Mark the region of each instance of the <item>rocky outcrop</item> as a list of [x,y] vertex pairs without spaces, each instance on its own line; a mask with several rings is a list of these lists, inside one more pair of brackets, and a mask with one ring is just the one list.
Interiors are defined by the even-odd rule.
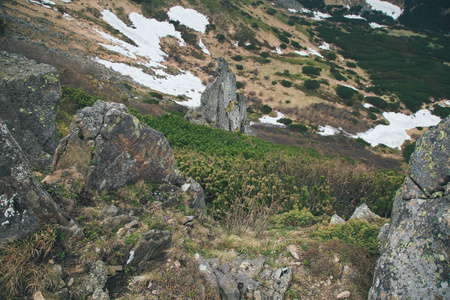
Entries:
[[236,259],[227,264],[221,266],[218,259],[203,259],[196,253],[196,260],[199,270],[216,292],[220,294],[221,299],[235,300],[242,299],[284,299],[284,295],[288,289],[293,276],[293,269],[289,267],[273,270],[265,264],[266,260],[263,256],[252,260],[241,258]]
[[373,284],[368,299],[450,299],[450,267],[449,263],[450,247],[450,147],[450,118],[446,118],[438,125],[425,134],[417,141],[415,150],[410,160],[410,171],[403,185],[396,194],[388,236],[382,246],[383,251],[376,265]]
[[19,238],[23,238],[33,231],[40,225],[51,223],[56,223],[67,225],[68,221],[62,214],[59,208],[47,192],[40,186],[28,164],[27,160],[20,147],[8,130],[7,126],[0,118],[0,245],[4,244],[12,240]]
[[127,264],[137,265],[141,262],[155,259],[160,257],[164,255],[166,250],[170,248],[172,241],[172,236],[170,231],[160,230],[153,229],[143,234],[141,239],[138,242],[133,253],[133,257]]
[[253,131],[250,127],[250,122],[247,117],[246,107],[247,101],[243,95],[237,94],[236,89],[236,78],[234,74],[229,68],[228,64],[223,57],[218,57],[218,67],[216,71],[218,77],[216,81],[207,86],[201,97],[201,106],[190,110],[186,115],[186,119],[195,124],[208,125],[214,128],[230,131],[239,131],[245,134],[249,134],[254,135]]
[[54,170],[72,169],[84,175],[87,187],[93,189],[111,191],[126,185],[135,183],[140,180],[157,182],[169,182],[179,186],[184,183],[183,176],[177,168],[174,156],[167,140],[163,134],[149,127],[130,114],[124,104],[111,103],[98,101],[91,107],[87,107],[78,111],[70,127],[70,134],[61,141],[55,153]]
[[0,52],[0,116],[28,159],[30,165],[41,168],[49,167],[59,140],[56,129],[56,117],[57,105],[61,96],[59,76],[56,69],[49,65],[39,64],[22,56],[5,52]]
[[380,217],[371,211],[369,207],[364,203],[363,203],[355,209],[354,213],[352,215],[349,220],[369,221],[376,220],[374,219],[379,219]]

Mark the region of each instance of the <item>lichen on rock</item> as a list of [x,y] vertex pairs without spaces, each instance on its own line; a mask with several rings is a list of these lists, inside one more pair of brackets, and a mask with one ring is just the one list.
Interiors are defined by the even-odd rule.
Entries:
[[61,141],[55,153],[54,170],[72,169],[84,175],[87,187],[96,190],[103,190],[110,191],[115,190],[125,185],[133,184],[140,180],[157,182],[168,182],[179,186],[184,183],[184,178],[177,168],[174,156],[167,140],[163,134],[142,123],[129,113],[127,108],[122,104],[98,101],[91,107],[87,107],[78,111],[70,127],[70,134]]

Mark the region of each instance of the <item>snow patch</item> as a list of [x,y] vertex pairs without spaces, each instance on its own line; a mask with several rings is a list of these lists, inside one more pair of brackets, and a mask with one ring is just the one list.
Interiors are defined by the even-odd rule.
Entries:
[[277,126],[285,127],[285,125],[277,122],[277,120],[278,120],[285,117],[285,115],[280,112],[276,111],[277,115],[276,117],[271,117],[267,115],[264,115],[263,117],[259,119],[260,123],[265,124],[269,124]]
[[169,10],[167,14],[171,20],[178,21],[183,25],[196,31],[200,32],[205,33],[207,25],[210,25],[207,17],[199,13],[193,9],[187,9],[183,7],[179,6],[174,6]]
[[289,8],[288,11],[292,13],[297,13],[298,11],[294,9]]
[[393,19],[397,19],[403,12],[403,9],[391,3],[385,1],[375,0],[365,0],[366,3],[371,6],[372,10],[382,11],[385,14],[393,18]]
[[319,57],[324,58],[318,51],[310,48],[308,48],[309,52],[309,54],[315,55]]
[[305,51],[302,50],[300,51],[295,50],[297,51],[294,51],[295,53],[301,56],[309,56],[309,54]]
[[131,262],[134,258],[135,251],[133,250],[131,250],[130,253],[129,259],[127,260],[126,264],[127,266],[130,262],[131,264]]
[[64,12],[63,17],[70,21],[73,21],[73,19],[69,14],[65,13]]
[[279,55],[283,55],[284,54],[282,50],[280,48],[276,47],[276,50],[273,50],[270,52],[278,54]]
[[331,126],[327,125],[323,126],[319,126],[319,130],[318,134],[324,136],[330,136],[344,132],[342,128],[335,128]]
[[201,38],[199,38],[199,42],[198,44],[201,49],[205,54],[210,55],[211,55],[210,51],[207,48],[203,43]]
[[381,25],[377,23],[374,22],[372,22],[370,23],[369,24],[372,29],[384,28],[388,26],[384,25]]
[[445,105],[450,106],[450,100],[447,100],[443,103],[445,103]]
[[345,18],[349,19],[353,19],[368,20],[363,17],[359,15],[349,14],[351,15],[344,15]]
[[344,84],[341,85],[352,89],[356,91],[360,91],[358,89],[352,86]]
[[319,45],[319,48],[325,50],[330,50],[330,45],[328,43],[324,42],[323,43],[320,47]]
[[368,109],[368,108],[373,107],[373,105],[369,103],[364,103],[363,106]]
[[331,18],[332,16],[326,13],[319,12],[315,12],[314,10],[313,15],[315,15],[311,18],[314,20],[315,20],[319,21],[324,19]]

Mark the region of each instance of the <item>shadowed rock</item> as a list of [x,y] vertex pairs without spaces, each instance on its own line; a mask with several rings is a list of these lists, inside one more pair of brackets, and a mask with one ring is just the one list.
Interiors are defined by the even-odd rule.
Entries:
[[85,176],[86,185],[91,189],[112,191],[126,185],[133,184],[140,180],[150,180],[156,183],[161,182],[169,182],[176,185],[184,184],[183,176],[177,168],[173,154],[167,140],[163,134],[149,127],[130,114],[124,104],[111,103],[98,101],[91,107],[87,107],[78,111],[70,127],[70,134],[61,141],[55,153],[54,170],[72,169]]
[[228,64],[223,57],[218,57],[218,67],[216,71],[218,77],[216,81],[207,86],[201,97],[201,106],[190,110],[186,115],[186,119],[193,123],[203,125],[208,125],[214,128],[230,131],[239,131],[245,134],[255,135],[250,126],[250,122],[247,117],[246,107],[247,101],[243,95],[237,94],[236,89],[236,78],[234,74],[229,68]]
[[438,125],[425,134],[417,141],[415,150],[410,161],[410,174],[406,177],[403,187],[397,192],[394,203],[391,222],[386,240],[381,246],[382,252],[375,269],[373,285],[369,294],[369,299],[450,299],[450,267],[449,263],[450,243],[450,195],[449,190],[450,168],[450,118],[446,118]]
[[20,55],[6,52],[0,52],[0,116],[23,151],[32,167],[46,168],[51,165],[54,153],[59,141],[55,124],[57,105],[61,97],[59,76],[56,69],[49,65],[39,64]]
[[10,133],[5,123],[0,118],[0,246],[15,239],[23,238],[35,230],[38,226],[50,223],[58,223],[63,225],[67,225],[68,221],[61,213],[59,208],[50,196],[41,186],[37,181],[31,170],[25,157],[18,144]]

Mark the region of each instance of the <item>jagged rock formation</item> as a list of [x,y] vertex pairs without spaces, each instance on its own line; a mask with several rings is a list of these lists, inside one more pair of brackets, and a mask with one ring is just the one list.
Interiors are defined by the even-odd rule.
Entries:
[[450,148],[450,119],[448,117],[437,126],[426,133],[417,141],[415,150],[410,160],[410,172],[395,198],[391,222],[388,235],[384,243],[381,247],[383,251],[376,265],[373,284],[368,299],[450,299],[450,266],[449,262],[450,248]]
[[363,203],[355,209],[354,213],[352,215],[349,220],[358,220],[371,221],[380,218],[379,216],[372,212],[368,206],[364,203]]
[[86,186],[91,189],[111,191],[126,185],[135,183],[140,180],[150,180],[154,182],[169,182],[176,185],[184,184],[183,176],[177,168],[174,156],[166,138],[163,134],[149,127],[130,114],[124,104],[111,103],[98,101],[91,107],[87,107],[78,111],[70,126],[70,134],[61,141],[55,153],[54,170],[73,169],[85,176]]
[[43,168],[50,166],[54,153],[59,141],[56,129],[56,117],[57,105],[61,96],[59,77],[55,68],[49,65],[39,64],[20,55],[2,51],[0,55],[0,116],[4,121],[14,138],[18,143],[32,166]]
[[239,131],[245,134],[249,134],[254,135],[253,131],[250,127],[250,122],[247,117],[246,107],[247,99],[242,95],[236,93],[236,78],[234,74],[229,68],[228,64],[224,58],[219,57],[216,72],[218,76],[217,80],[207,86],[201,97],[201,106],[190,110],[186,115],[186,119],[195,124],[208,125],[214,128],[230,131]]
[[209,283],[223,299],[231,300],[246,299],[284,299],[284,295],[288,288],[293,276],[293,269],[289,267],[273,270],[265,264],[266,259],[261,257],[251,260],[239,258],[225,265],[220,265],[219,259],[203,259],[196,253],[196,260],[199,270],[205,277]]
[[20,147],[8,130],[7,125],[0,118],[0,223],[0,246],[12,240],[23,238],[33,231],[40,225],[51,223],[56,223],[67,225],[68,221],[62,214],[54,201],[36,180]]

